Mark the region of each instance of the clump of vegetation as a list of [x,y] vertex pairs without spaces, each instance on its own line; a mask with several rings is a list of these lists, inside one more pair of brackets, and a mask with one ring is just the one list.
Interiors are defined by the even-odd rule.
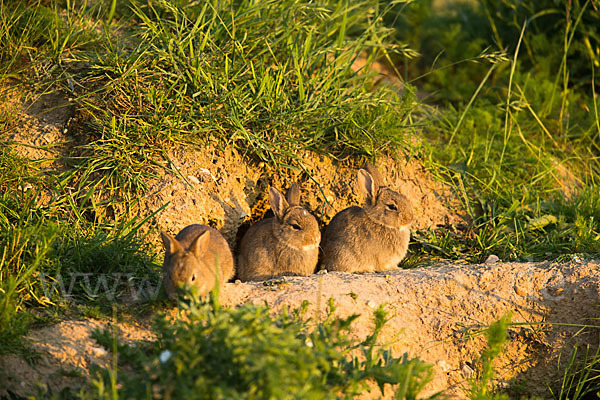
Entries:
[[[399,38],[415,47],[423,56],[407,63],[404,70],[409,81],[429,92],[429,99],[443,106],[436,113],[428,116],[423,133],[427,140],[424,151],[430,170],[452,185],[461,198],[472,224],[461,232],[425,232],[422,237],[427,253],[433,251],[444,258],[483,261],[490,253],[506,260],[537,260],[562,257],[566,254],[592,256],[600,250],[597,239],[600,235],[598,208],[600,197],[596,179],[600,167],[597,143],[600,133],[599,113],[596,90],[596,56],[575,57],[586,52],[585,37],[595,53],[598,47],[596,27],[600,25],[600,17],[593,3],[572,1],[514,2],[509,0],[501,2],[485,2],[478,4],[458,2],[436,8],[429,2],[416,2],[406,6],[395,24]],[[572,63],[578,64],[578,68],[571,70]],[[582,40],[575,46],[575,36]]]
[[[432,366],[406,354],[399,358],[393,357],[390,351],[379,343],[379,335],[387,320],[386,314],[381,306],[373,314],[374,330],[364,341],[358,342],[349,338],[352,323],[359,315],[342,318],[334,317],[335,305],[330,299],[325,321],[315,321],[306,317],[307,301],[298,310],[273,316],[270,309],[262,306],[246,305],[233,309],[217,307],[216,302],[187,302],[183,304],[184,316],[174,322],[159,318],[156,327],[158,338],[157,342],[137,344],[133,347],[118,345],[119,364],[102,371],[102,378],[97,380],[91,398],[109,398],[111,393],[126,398],[244,398],[267,399],[304,398],[318,399],[341,398],[353,398],[367,388],[367,380],[376,383],[382,392],[394,388],[397,399],[415,399],[432,377]],[[96,334],[97,339],[110,349],[114,344],[109,331]]]
[[526,69],[546,73],[553,71],[558,72],[555,79],[565,87],[583,88],[592,83],[597,86],[600,84],[600,77],[594,73],[594,68],[600,68],[600,9],[597,1],[583,0],[559,1],[548,0],[536,1],[519,1],[511,0],[493,1],[485,0],[482,7],[487,19],[490,31],[499,48],[512,47],[517,42],[524,24],[528,25],[524,33],[521,61]]
[[44,206],[42,197],[51,193],[36,164],[3,147],[0,152],[0,241],[0,346],[4,352],[18,347],[19,339],[33,321],[27,310],[36,307],[42,308],[53,307],[66,310],[75,304],[102,306],[104,313],[111,309],[106,300],[113,300],[126,290],[149,300],[156,296],[160,281],[153,253],[146,242],[137,233],[141,221],[133,220],[103,224],[91,222],[84,217],[84,208],[68,201],[67,196]]
[[[135,192],[144,188],[144,181],[156,166],[152,161],[162,156],[162,149],[172,142],[217,140],[221,145],[234,146],[255,157],[276,166],[302,168],[300,150],[311,150],[337,156],[347,156],[351,154],[374,155],[387,148],[407,145],[403,130],[416,103],[408,90],[402,97],[385,85],[376,85],[370,66],[374,60],[390,53],[406,53],[405,48],[390,44],[390,29],[383,26],[380,16],[388,10],[374,0],[363,0],[350,4],[334,1],[303,2],[291,1],[234,2],[209,1],[198,3],[160,1],[151,3],[131,2],[129,10],[124,10],[121,29],[103,38],[101,50],[82,54],[80,58],[92,66],[71,76],[77,84],[73,92],[84,114],[88,115],[83,128],[96,138],[83,147],[94,155],[82,157],[80,167],[84,174],[101,170],[112,171],[101,179],[104,185]],[[366,64],[357,74],[353,65],[359,57],[364,57]]]

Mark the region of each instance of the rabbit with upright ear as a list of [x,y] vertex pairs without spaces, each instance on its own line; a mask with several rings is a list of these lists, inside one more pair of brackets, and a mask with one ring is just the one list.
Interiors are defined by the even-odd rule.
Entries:
[[234,273],[234,261],[228,243],[217,230],[205,225],[196,224],[188,226],[179,232],[175,238],[162,231],[161,236],[166,253],[163,265],[163,275],[165,288],[169,298],[175,299],[177,289],[184,285],[197,287],[199,296],[204,296],[214,288],[217,280],[217,270],[219,274],[218,281],[222,284],[231,279]]
[[359,169],[357,178],[358,184],[366,199],[366,204],[362,207],[352,206],[335,215],[323,232],[323,240],[322,245],[323,255],[321,268],[330,271],[355,272],[368,272],[389,270],[397,267],[398,263],[405,257],[408,247],[410,236],[410,224],[413,219],[413,211],[408,199],[399,193],[384,185],[377,169],[371,164],[367,163],[364,169]]
[[270,206],[276,216],[261,220],[250,228],[242,239],[237,260],[238,264],[238,276],[242,281],[257,280],[263,280],[282,275],[308,275],[314,273],[318,260],[319,245],[321,237],[317,221],[309,212],[300,205],[300,192],[298,184],[293,184],[287,194],[287,201],[277,189],[270,187],[269,192]]

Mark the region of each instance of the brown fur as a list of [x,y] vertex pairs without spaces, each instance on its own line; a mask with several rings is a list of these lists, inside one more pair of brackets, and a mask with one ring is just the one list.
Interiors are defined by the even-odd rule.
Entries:
[[367,199],[363,208],[354,206],[339,212],[330,222],[323,232],[323,239],[322,243],[323,257],[321,268],[330,271],[357,272],[367,272],[387,270],[394,268],[406,255],[410,238],[409,226],[413,219],[413,212],[410,204],[404,196],[385,186],[378,172],[372,164],[367,164],[364,169],[359,170],[357,177],[359,187]]
[[226,241],[218,231],[208,226],[195,224],[185,228],[174,238],[164,232],[161,235],[166,252],[163,264],[164,285],[168,295],[171,299],[175,298],[177,288],[183,285],[192,285],[197,287],[199,296],[204,296],[213,289],[216,283],[216,269],[219,268],[219,281],[222,285],[234,276],[234,263],[232,254]]
[[321,237],[318,225],[314,217],[305,209],[299,205],[300,195],[299,188],[295,183],[288,192],[287,200],[274,188],[270,188],[270,201],[275,217],[264,219],[252,226],[245,234],[240,244],[240,250],[238,256],[238,276],[242,281],[257,280],[264,280],[283,275],[308,275],[314,273],[318,259],[318,245]]

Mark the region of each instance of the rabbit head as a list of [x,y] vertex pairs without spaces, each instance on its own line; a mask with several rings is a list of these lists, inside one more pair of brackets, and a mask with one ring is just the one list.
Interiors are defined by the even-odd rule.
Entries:
[[272,227],[274,236],[278,241],[298,250],[307,250],[318,247],[321,237],[319,227],[315,218],[304,208],[300,204],[300,188],[295,182],[290,188],[287,194],[287,199],[276,189],[272,186],[269,190],[269,196],[271,208],[275,215]]
[[372,164],[367,163],[364,169],[359,169],[357,178],[358,184],[366,199],[366,203],[363,209],[368,218],[377,223],[392,228],[399,228],[410,225],[414,218],[412,208],[408,199],[404,196],[385,185],[377,169]]
[[166,253],[163,265],[164,283],[168,296],[173,300],[176,296],[177,289],[183,286],[197,287],[199,296],[204,296],[215,286],[216,278],[212,270],[205,264],[204,257],[208,250],[210,238],[210,231],[205,231],[198,236],[193,240],[187,249],[176,239],[166,233],[161,231],[161,236]]
[[296,275],[305,276],[313,273],[317,264],[321,234],[316,219],[305,209],[299,205],[300,199],[300,192],[298,184],[293,184],[287,194],[287,199],[276,189],[271,187],[269,191],[269,198],[274,217],[264,219],[253,225],[243,237],[239,248],[237,270],[239,278],[244,281],[269,279],[273,277],[284,275]]

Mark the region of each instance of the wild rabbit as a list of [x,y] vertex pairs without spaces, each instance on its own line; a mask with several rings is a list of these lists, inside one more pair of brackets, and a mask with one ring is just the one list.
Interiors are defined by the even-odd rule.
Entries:
[[389,270],[397,267],[398,263],[405,257],[410,237],[410,224],[413,219],[413,211],[407,198],[383,184],[380,174],[372,164],[367,163],[364,169],[358,171],[357,179],[359,187],[366,197],[366,203],[363,208],[355,206],[343,210],[334,216],[324,231],[322,245],[323,255],[321,268],[330,271],[355,272],[367,272]]
[[196,224],[188,226],[179,232],[175,238],[161,231],[162,240],[166,251],[163,266],[164,285],[169,298],[174,299],[178,288],[184,285],[197,286],[199,296],[204,296],[213,289],[216,283],[216,272],[218,266],[219,274],[219,282],[223,284],[232,278],[234,273],[234,261],[227,242],[217,230],[205,225]]
[[238,276],[242,281],[257,280],[263,280],[282,275],[308,275],[314,273],[318,260],[319,245],[321,236],[316,219],[305,209],[299,205],[300,201],[300,190],[298,184],[293,184],[287,194],[287,201],[279,191],[271,186],[269,190],[269,196],[270,204],[275,216],[261,220],[250,228],[242,239],[237,260],[238,264]]

